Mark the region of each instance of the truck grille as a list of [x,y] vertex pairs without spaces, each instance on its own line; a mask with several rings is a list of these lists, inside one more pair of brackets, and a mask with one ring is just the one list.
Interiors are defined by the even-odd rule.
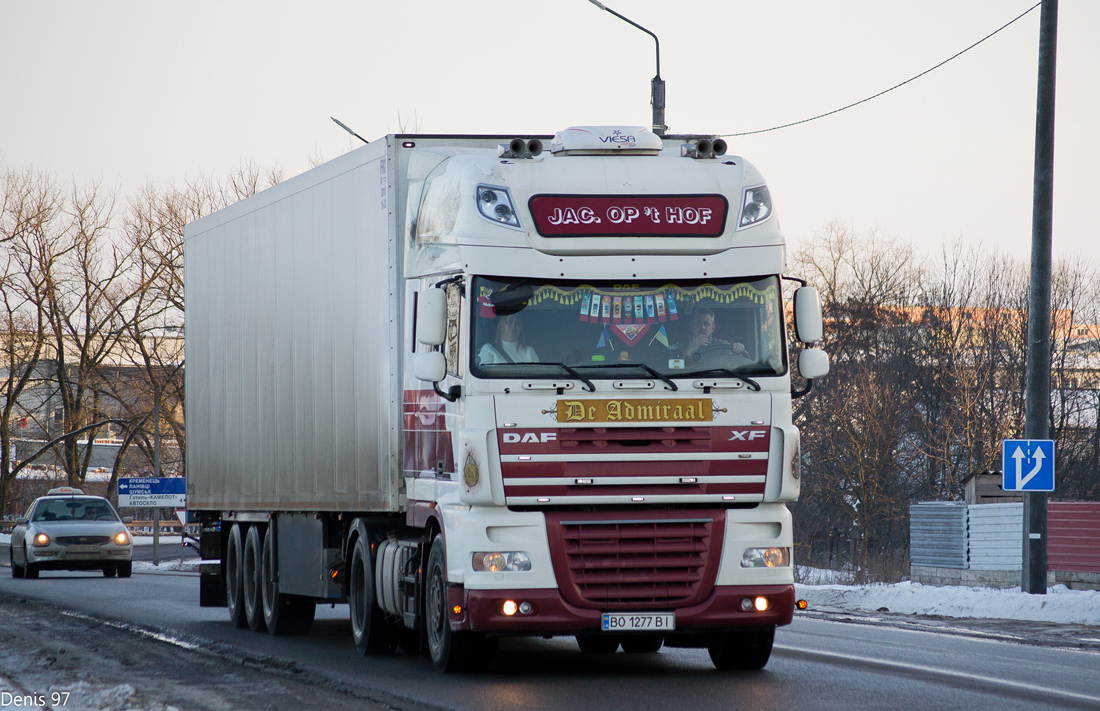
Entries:
[[610,516],[606,513],[547,512],[546,517],[553,564],[563,595],[568,602],[579,607],[606,610],[670,609],[698,604],[710,594],[716,578],[724,529],[724,512],[720,510],[691,510],[673,518],[666,512],[633,512]]
[[706,505],[762,502],[767,478],[770,428],[762,426],[727,427],[571,428],[519,431],[498,430],[505,500],[511,506],[650,504],[699,504]]

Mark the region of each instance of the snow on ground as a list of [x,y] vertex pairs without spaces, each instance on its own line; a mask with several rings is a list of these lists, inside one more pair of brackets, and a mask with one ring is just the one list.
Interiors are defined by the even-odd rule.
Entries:
[[[799,567],[798,578],[803,582],[796,584],[796,597],[807,601],[811,610],[870,612],[887,611],[893,613],[961,618],[988,618],[1056,622],[1100,626],[1100,591],[1066,589],[1064,585],[1050,586],[1046,595],[1024,594],[1019,588],[1003,590],[980,588],[930,586],[914,583],[855,585],[844,584],[844,573]],[[191,560],[181,564],[178,558],[179,535],[166,535],[161,538],[161,566],[146,562],[134,562],[134,572],[154,572],[197,571],[197,561]],[[134,536],[134,544],[142,546],[154,544],[152,536]],[[0,534],[0,545],[10,542],[10,534]]]

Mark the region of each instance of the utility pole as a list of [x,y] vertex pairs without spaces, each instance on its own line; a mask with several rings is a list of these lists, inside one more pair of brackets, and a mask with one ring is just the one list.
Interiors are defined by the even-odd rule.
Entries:
[[[1049,439],[1051,347],[1051,304],[1052,224],[1057,24],[1058,0],[1042,0],[1040,27],[1033,201],[1031,271],[1030,276],[1025,424],[1025,439]],[[1023,528],[1022,591],[1033,594],[1047,594],[1047,492],[1025,492],[1023,496]]]

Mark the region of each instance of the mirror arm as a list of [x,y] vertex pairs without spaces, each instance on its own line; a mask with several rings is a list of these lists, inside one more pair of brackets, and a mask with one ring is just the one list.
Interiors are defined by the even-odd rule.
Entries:
[[806,385],[803,389],[797,390],[792,387],[791,394],[792,399],[797,399],[807,394],[812,390],[813,384],[813,379],[807,379]]
[[445,392],[440,389],[439,382],[433,382],[433,390],[439,395],[450,402],[455,402],[461,394],[461,386],[457,385],[453,385],[448,388],[447,392]]

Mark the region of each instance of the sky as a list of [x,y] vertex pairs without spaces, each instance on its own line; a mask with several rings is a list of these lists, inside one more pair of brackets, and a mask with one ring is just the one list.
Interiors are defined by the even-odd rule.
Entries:
[[[328,119],[334,115],[370,141],[390,132],[548,134],[572,125],[649,125],[649,84],[655,70],[653,39],[584,0],[265,1],[76,2],[0,0],[0,165],[17,169],[32,165],[65,180],[99,180],[128,194],[146,182],[179,183],[205,175],[221,177],[246,160],[291,176],[360,144]],[[786,236],[795,247],[836,219],[863,233],[872,228],[933,254],[958,239],[1028,261],[1030,253],[1039,9],[933,73],[861,106],[801,126],[728,140],[731,154],[741,155],[765,173]],[[658,34],[667,96],[666,122],[673,133],[731,134],[762,129],[808,118],[866,98],[925,71],[989,34],[1035,4],[1035,0],[924,0],[920,3],[873,0],[681,0],[613,0],[606,5]],[[1060,0],[1056,129],[1054,253],[1100,261],[1100,232],[1095,221],[1100,107],[1100,1]]]

